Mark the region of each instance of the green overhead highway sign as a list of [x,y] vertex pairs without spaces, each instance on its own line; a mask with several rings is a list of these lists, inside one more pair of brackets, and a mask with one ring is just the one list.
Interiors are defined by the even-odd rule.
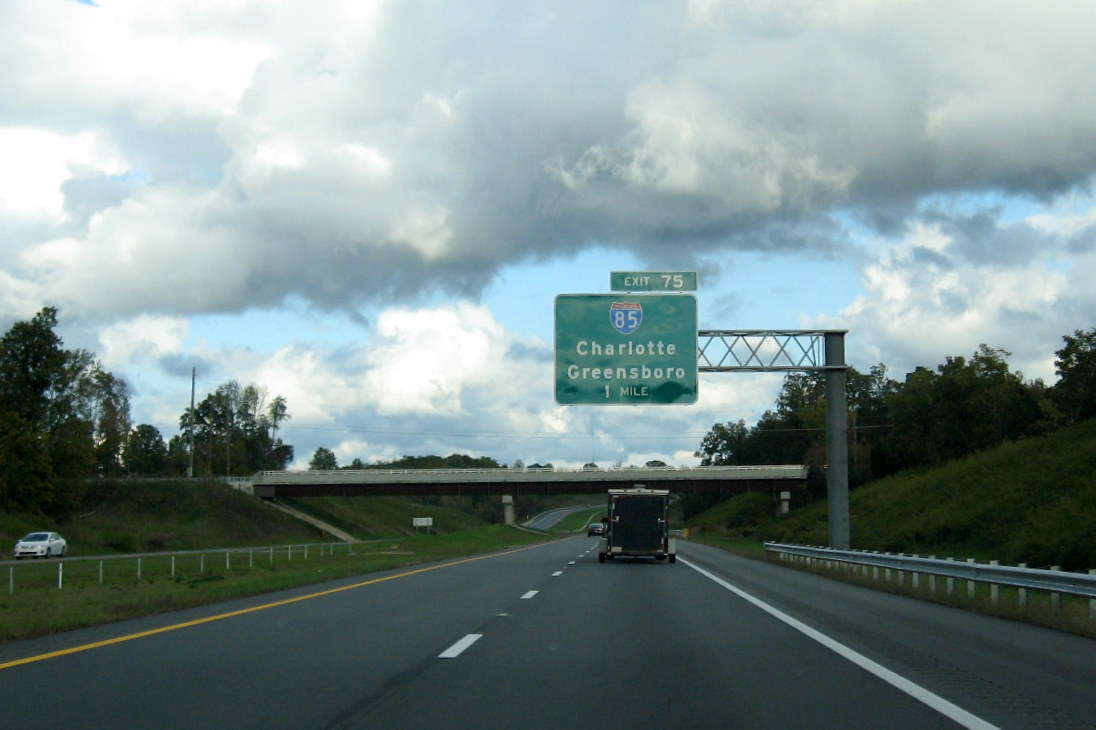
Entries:
[[691,404],[697,401],[697,304],[695,296],[687,294],[644,295],[630,294],[557,295],[555,303],[555,393],[557,402],[570,405],[635,404]]
[[615,291],[696,291],[698,287],[697,272],[677,271],[675,272],[610,272],[610,290]]

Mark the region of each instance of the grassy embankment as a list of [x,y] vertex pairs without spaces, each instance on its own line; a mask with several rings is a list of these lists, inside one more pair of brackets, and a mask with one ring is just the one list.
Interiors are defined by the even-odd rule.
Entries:
[[[1096,420],[1043,437],[1005,445],[931,470],[904,473],[863,486],[850,494],[851,543],[854,549],[999,561],[1003,564],[1027,563],[1031,567],[1061,566],[1064,570],[1085,571],[1096,567]],[[813,545],[829,544],[826,499],[794,506],[790,515],[775,516],[769,495],[750,494],[733,498],[688,521],[689,526],[700,529],[695,539],[760,557],[764,540]],[[1008,608],[1016,603],[1014,595],[1004,590],[998,606],[987,606],[984,586],[970,607],[1058,625],[1061,618],[1029,616],[1042,610],[1036,605],[1021,613]],[[1087,600],[1069,602],[1086,628],[1084,634],[1094,630],[1087,616]],[[964,589],[961,596],[937,596],[937,600],[966,604]]]
[[[4,572],[0,593],[0,641],[45,634],[316,583],[536,543],[553,537],[484,522],[473,515],[461,500],[444,498],[437,504],[391,497],[293,500],[293,505],[367,541],[351,546],[334,542],[314,527],[278,511],[270,505],[218,483],[168,482],[105,482],[95,485],[69,519],[54,523],[39,515],[0,513],[0,538],[5,559],[14,540],[31,529],[57,529],[70,543],[70,558],[63,561],[24,561]],[[150,557],[121,559],[81,561],[79,555],[118,554],[147,551],[197,551],[188,555]],[[228,547],[244,548],[273,545],[298,545],[296,551],[244,551],[230,555],[201,553]],[[412,517],[433,517],[432,533],[413,528]],[[63,566],[63,586],[58,590],[58,566]]]
[[606,513],[605,508],[598,507],[569,514],[560,520],[553,528],[553,532],[558,533],[565,533],[584,532],[587,526],[592,522],[600,520]]

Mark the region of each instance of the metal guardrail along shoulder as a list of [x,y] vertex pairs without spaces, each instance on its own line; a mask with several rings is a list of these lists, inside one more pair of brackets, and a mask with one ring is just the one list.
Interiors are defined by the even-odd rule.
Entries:
[[913,573],[920,573],[1015,587],[1042,590],[1096,598],[1096,575],[1055,570],[989,564],[948,559],[928,558],[909,555],[847,550],[766,542],[764,546],[765,551],[794,555],[854,564],[881,567]]

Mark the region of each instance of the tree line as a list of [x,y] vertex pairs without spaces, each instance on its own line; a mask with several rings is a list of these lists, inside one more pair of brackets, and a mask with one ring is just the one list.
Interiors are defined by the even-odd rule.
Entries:
[[[277,433],[289,416],[287,401],[254,384],[224,383],[179,417],[179,433],[166,442],[155,425],[131,423],[127,382],[107,371],[91,351],[65,349],[56,329],[57,309],[46,306],[30,320],[17,322],[0,339],[0,508],[29,508],[49,513],[75,503],[83,484],[91,477],[248,475],[263,469],[283,469],[293,460],[294,450]],[[907,469],[929,467],[1011,440],[1034,436],[1096,416],[1096,327],[1064,336],[1055,360],[1057,382],[1049,387],[1040,380],[1028,381],[1008,366],[1009,353],[983,344],[971,357],[949,356],[934,369],[918,367],[899,382],[889,377],[884,363],[873,366],[864,374],[851,367],[847,374],[849,479],[851,487]],[[787,374],[774,407],[749,428],[743,420],[714,424],[696,453],[704,465],[806,463],[814,490],[823,490],[825,457],[825,376],[821,373]],[[505,468],[491,457],[412,457],[370,466],[355,458],[346,468]],[[320,447],[309,464],[310,469],[338,469],[333,451]]]
[[454,454],[444,457],[435,455],[415,456],[405,455],[397,459],[386,462],[378,461],[367,465],[359,458],[355,458],[348,464],[340,467],[337,462],[337,458],[333,451],[325,447],[318,447],[310,460],[308,470],[363,470],[367,469],[384,470],[429,469],[473,469],[506,468],[506,464],[501,464],[492,457],[474,457],[464,454]]
[[[1032,437],[1096,416],[1096,328],[1063,336],[1064,346],[1055,353],[1057,382],[1049,387],[1041,380],[1026,381],[1021,373],[1010,370],[1007,360],[1011,353],[982,344],[970,357],[950,356],[934,369],[917,367],[900,382],[888,377],[886,365],[877,364],[864,374],[851,367],[847,373],[848,443],[850,488],[903,470],[932,467],[1008,441]],[[810,485],[817,494],[824,489],[825,441],[825,373],[812,372],[787,374],[773,410],[767,411],[753,427],[742,421],[714,424],[695,455],[706,465],[805,464],[810,468]],[[697,500],[696,510],[706,507]]]
[[[290,417],[285,399],[278,396],[267,402],[266,390],[254,385],[241,386],[234,381],[223,384],[193,409],[186,408],[179,420],[181,433],[166,442],[155,425],[131,423],[129,388],[125,381],[109,372],[91,351],[64,349],[62,340],[56,333],[57,309],[46,306],[30,320],[16,322],[0,339],[0,509],[21,508],[55,514],[77,503],[88,479],[131,476],[185,476],[192,468],[195,476],[244,475],[263,469],[282,469],[293,459],[293,448],[277,437],[278,426]],[[193,424],[193,451],[188,435]]]

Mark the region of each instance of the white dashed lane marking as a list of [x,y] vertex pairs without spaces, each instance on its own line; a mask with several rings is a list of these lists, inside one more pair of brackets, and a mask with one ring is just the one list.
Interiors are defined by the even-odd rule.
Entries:
[[454,658],[458,656],[483,636],[480,634],[468,634],[440,654],[438,658]]
[[[468,634],[437,656],[439,658],[448,659],[457,657],[483,636],[483,634]],[[530,590],[521,596],[521,600],[530,600],[540,592],[537,590]],[[564,571],[560,570],[552,573],[552,577],[558,577],[562,575]],[[571,561],[567,565],[574,565],[576,561]],[[507,616],[510,614],[496,614],[499,616]]]

